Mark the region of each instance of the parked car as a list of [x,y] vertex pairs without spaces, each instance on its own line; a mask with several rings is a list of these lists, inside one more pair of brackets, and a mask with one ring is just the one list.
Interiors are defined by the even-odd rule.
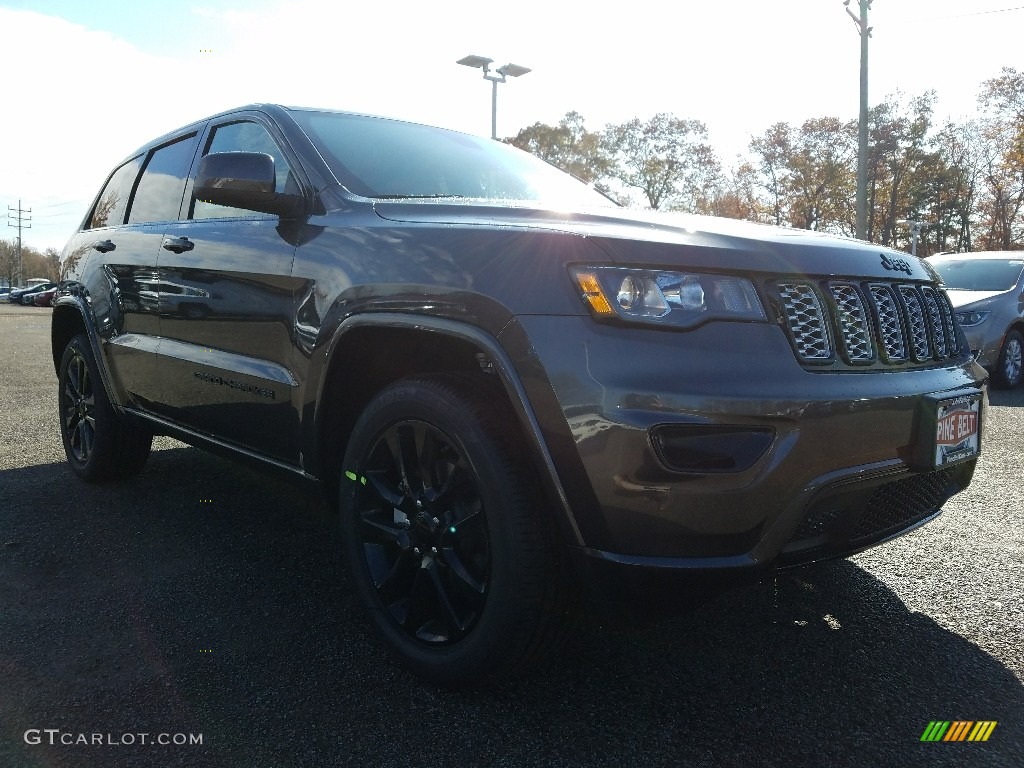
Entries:
[[52,306],[52,302],[58,287],[55,286],[48,289],[36,293],[32,295],[32,299],[35,306],[46,307]]
[[24,305],[33,305],[33,300],[35,295],[46,290],[56,287],[57,284],[52,282],[38,284],[25,288],[12,291],[9,300],[13,303],[18,303]]
[[[186,125],[134,151],[112,171],[63,254],[52,331],[62,439],[71,469],[86,481],[117,480],[142,470],[155,432],[246,459],[319,485],[338,506],[350,579],[376,632],[397,659],[430,680],[454,685],[497,680],[529,669],[569,628],[579,586],[595,600],[620,599],[639,607],[671,582],[676,595],[694,595],[694,577],[714,585],[865,549],[924,524],[971,481],[980,447],[986,373],[974,363],[941,283],[920,261],[873,244],[734,221],[619,209],[584,184],[505,144],[451,131],[358,114],[254,105]],[[184,298],[201,303],[202,312],[182,312]]]
[[978,362],[992,373],[993,381],[998,386],[1009,388],[1019,386],[1022,380],[1022,352],[1024,348],[1024,252],[978,252],[962,254],[944,254],[930,258],[929,262],[941,276],[973,354]]
[[29,286],[31,287],[12,288],[7,295],[6,299],[10,303],[21,304],[21,296],[27,291],[31,290],[36,286]]

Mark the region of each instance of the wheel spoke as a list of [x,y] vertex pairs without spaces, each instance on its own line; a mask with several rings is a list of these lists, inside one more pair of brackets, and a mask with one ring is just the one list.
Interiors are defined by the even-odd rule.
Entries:
[[461,517],[453,520],[449,523],[449,528],[455,529],[451,532],[457,536],[462,536],[471,533],[480,533],[480,525],[484,525],[486,521],[480,509],[476,508]]
[[461,619],[455,609],[447,587],[442,579],[436,561],[431,561],[424,569],[428,574],[436,594],[440,616],[438,618],[443,620],[446,624],[458,634],[463,634],[466,629],[467,623]]
[[390,570],[378,580],[374,574],[378,594],[385,606],[390,606],[396,603],[408,599],[419,563],[409,550],[403,550],[392,564]]
[[387,506],[396,508],[401,506],[403,499],[403,495],[398,489],[393,487],[388,483],[386,478],[387,472],[382,470],[376,470],[374,471],[366,471],[364,475],[368,485]]
[[468,469],[460,464],[452,464],[448,473],[448,477],[433,500],[435,507],[442,509],[451,509],[463,503],[467,498],[475,498],[477,494],[475,485]]
[[1015,383],[1020,376],[1022,364],[1022,348],[1021,343],[1014,339],[1007,344],[1005,356],[1004,374],[1009,383]]
[[396,456],[402,479],[408,495],[414,498],[418,496],[422,490],[423,484],[419,471],[419,463],[416,444],[416,436],[413,425],[403,424],[395,429],[396,447]]
[[409,538],[406,526],[389,520],[384,519],[384,512],[375,509],[362,512],[359,516],[359,529],[364,542],[391,545],[404,549],[409,548]]
[[434,500],[438,494],[436,488],[439,483],[438,473],[441,449],[438,438],[432,430],[421,428],[417,430],[419,448],[418,453],[418,464],[420,489],[423,500],[429,502]]
[[73,406],[69,406],[64,409],[65,413],[65,420],[64,418],[65,427],[69,434],[73,431],[78,422],[78,410]]
[[415,636],[420,636],[421,631],[430,621],[432,617],[435,599],[434,591],[431,587],[429,578],[424,575],[424,568],[417,568],[410,587],[407,600],[401,605],[405,610],[404,618],[401,622],[404,629],[409,633]]
[[81,399],[81,380],[82,360],[81,356],[76,355],[72,360],[67,369],[68,377],[68,382],[71,389],[70,395],[76,403]]
[[81,458],[81,432],[82,426],[81,421],[77,421],[73,426],[69,427],[69,433],[68,442],[78,458]]
[[76,404],[81,400],[81,396],[70,376],[70,370],[64,393],[66,398],[72,405]]
[[471,574],[453,547],[447,547],[440,551],[443,556],[443,560],[455,577],[472,592],[478,595],[483,595],[486,589],[486,585],[485,581],[478,579]]
[[87,418],[80,423],[81,447],[81,461],[87,461],[93,450],[94,438],[95,435],[93,426],[89,422]]

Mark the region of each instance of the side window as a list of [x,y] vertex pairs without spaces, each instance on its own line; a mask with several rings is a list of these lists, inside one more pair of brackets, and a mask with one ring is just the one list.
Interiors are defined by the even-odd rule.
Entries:
[[[298,191],[290,173],[290,167],[282,151],[264,127],[256,122],[235,122],[218,126],[214,130],[203,153],[204,156],[211,153],[236,151],[265,153],[271,155],[275,161],[276,181],[276,192]],[[197,219],[265,216],[261,213],[218,205],[196,199],[193,203],[193,209],[190,218]]]
[[142,157],[140,156],[130,160],[118,168],[112,175],[103,189],[90,216],[85,228],[90,229],[118,225],[124,223],[124,217],[131,191],[139,172]]
[[134,194],[129,212],[128,223],[177,220],[187,175],[195,151],[196,133],[182,139],[155,149],[150,154]]

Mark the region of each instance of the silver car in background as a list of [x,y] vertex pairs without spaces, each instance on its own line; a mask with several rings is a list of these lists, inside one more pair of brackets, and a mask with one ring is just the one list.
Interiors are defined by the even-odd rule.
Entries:
[[1022,381],[1022,352],[1024,348],[1024,251],[957,253],[932,256],[927,261],[941,275],[961,326],[978,363],[990,371],[995,385],[1007,388],[1017,387]]

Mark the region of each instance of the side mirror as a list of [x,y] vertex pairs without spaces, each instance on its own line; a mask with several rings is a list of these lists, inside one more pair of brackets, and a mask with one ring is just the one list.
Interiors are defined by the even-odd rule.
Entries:
[[282,217],[292,216],[300,210],[302,201],[301,196],[276,192],[276,176],[274,159],[270,154],[246,152],[210,153],[201,159],[194,188],[194,198],[208,203],[278,215]]

